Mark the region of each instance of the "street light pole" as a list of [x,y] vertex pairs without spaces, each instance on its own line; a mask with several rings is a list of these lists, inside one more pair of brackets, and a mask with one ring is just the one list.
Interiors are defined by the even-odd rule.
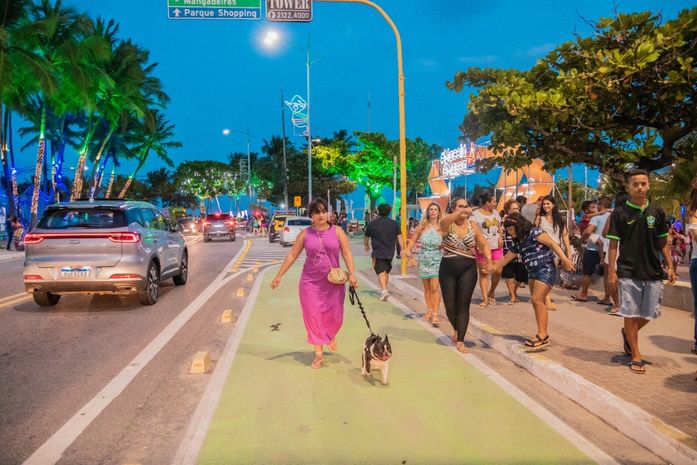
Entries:
[[306,74],[307,109],[307,141],[308,163],[308,204],[313,201],[312,192],[312,147],[311,124],[310,111],[311,107],[310,88],[310,68],[311,64],[310,55],[310,40],[308,35],[307,51]]
[[283,159],[283,168],[284,190],[284,203],[289,210],[288,193],[288,185],[287,187],[288,179],[287,169],[286,154],[286,145],[285,124],[285,120],[283,91],[281,89],[281,104],[282,126],[282,137]]
[[246,135],[247,161],[247,178],[248,190],[249,202],[251,205],[252,197],[251,172],[251,164],[250,141],[250,134],[249,127],[247,124],[246,131],[236,130],[231,129],[227,128],[223,129],[223,134],[228,135],[233,132],[239,133],[245,135]]

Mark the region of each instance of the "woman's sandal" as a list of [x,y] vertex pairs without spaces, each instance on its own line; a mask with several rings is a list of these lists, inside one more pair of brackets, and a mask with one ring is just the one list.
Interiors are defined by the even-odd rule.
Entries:
[[517,299],[511,299],[508,303],[507,301],[507,305],[513,305],[520,302],[520,300],[516,298]]
[[323,355],[319,354],[315,354],[315,357],[311,364],[311,368],[316,369],[318,369],[322,367],[323,363]]
[[468,353],[470,352],[468,348],[466,346],[463,341],[460,341],[456,342],[456,347],[459,352],[464,353]]
[[525,340],[524,344],[526,347],[533,348],[538,348],[549,344],[549,335],[545,336],[545,338],[540,338],[540,336],[536,334],[534,339],[529,339]]
[[492,306],[497,304],[496,298],[491,296],[488,296],[488,303],[491,307]]
[[434,328],[438,328],[439,326],[439,314],[436,310],[433,315],[431,321],[431,323]]
[[556,311],[557,309],[557,308],[556,304],[552,303],[551,303],[546,307],[548,311]]

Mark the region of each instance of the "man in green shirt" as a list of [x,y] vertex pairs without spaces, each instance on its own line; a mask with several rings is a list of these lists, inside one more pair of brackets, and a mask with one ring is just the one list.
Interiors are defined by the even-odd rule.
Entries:
[[636,169],[628,174],[627,189],[631,199],[624,204],[616,206],[611,215],[609,229],[606,237],[610,240],[608,274],[608,286],[614,290],[619,283],[620,306],[619,315],[624,316],[624,326],[622,332],[625,353],[632,358],[628,368],[634,373],[641,374],[645,373],[645,364],[639,351],[638,332],[650,321],[660,316],[660,303],[665,275],[661,261],[661,255],[667,268],[668,285],[674,284],[676,277],[672,264],[667,238],[668,232],[665,215],[661,208],[648,202],[647,196],[650,186],[648,171]]

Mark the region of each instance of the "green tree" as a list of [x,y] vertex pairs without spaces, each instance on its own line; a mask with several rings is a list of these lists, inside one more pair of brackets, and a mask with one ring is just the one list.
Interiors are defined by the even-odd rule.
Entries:
[[662,23],[659,17],[651,13],[620,14],[614,18],[604,18],[595,23],[593,35],[566,42],[551,52],[529,71],[472,68],[456,74],[453,81],[445,84],[458,92],[466,86],[474,87],[478,92],[470,97],[467,113],[461,126],[464,135],[472,140],[489,135],[492,149],[502,157],[483,161],[482,169],[498,164],[510,168],[525,166],[535,157],[544,160],[546,168],[552,170],[577,162],[600,168],[601,172],[620,179],[628,163],[651,171],[670,166],[675,160],[692,158],[696,148],[694,133],[697,125],[695,56],[697,52],[697,8],[681,11],[676,19]]

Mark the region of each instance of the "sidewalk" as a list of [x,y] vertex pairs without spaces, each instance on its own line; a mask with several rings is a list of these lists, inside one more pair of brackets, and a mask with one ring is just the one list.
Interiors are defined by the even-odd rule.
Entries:
[[[481,297],[478,284],[471,309],[471,321],[466,340],[475,342],[474,353],[482,342],[494,348],[551,386],[671,463],[697,463],[697,357],[689,353],[693,343],[693,317],[691,313],[664,307],[662,317],[646,326],[640,335],[642,353],[648,362],[645,376],[631,373],[626,365],[630,359],[624,355],[620,331],[624,319],[608,315],[602,306],[596,303],[598,295],[592,292],[587,303],[573,302],[569,296],[571,292],[555,288],[553,297],[559,310],[550,313],[549,331],[551,343],[545,351],[527,352],[521,345],[524,338],[533,336],[536,332],[533,309],[529,301],[529,291],[525,289],[519,292],[523,302],[507,306],[508,296],[504,282],[497,289],[498,305],[486,308],[478,307]],[[415,307],[413,311],[424,312],[421,280],[414,276],[400,277],[398,269],[393,271],[392,285],[397,297]],[[449,335],[452,331],[441,305],[441,331]],[[374,272],[364,274],[374,278]]]
[[12,260],[17,260],[24,259],[24,251],[18,251],[14,250],[14,248],[10,251],[6,250],[4,246],[0,248],[0,262]]

